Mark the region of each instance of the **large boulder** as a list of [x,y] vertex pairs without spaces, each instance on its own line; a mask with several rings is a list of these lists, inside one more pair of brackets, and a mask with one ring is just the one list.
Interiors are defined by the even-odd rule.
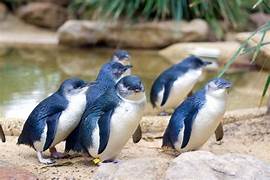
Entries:
[[134,159],[128,160],[124,160],[119,163],[112,163],[102,164],[92,178],[94,180],[101,180],[110,179],[125,180],[129,179],[130,180],[149,180],[164,179],[164,173],[168,167],[169,161],[168,159],[160,158],[149,158],[145,157],[145,158]]
[[259,27],[270,21],[270,15],[262,12],[257,12],[252,14],[251,14],[249,18],[251,22],[255,24],[257,28],[258,27]]
[[107,45],[115,47],[119,46],[123,47],[140,48],[155,48],[164,47],[170,44],[174,43],[179,42],[202,41],[206,39],[209,31],[209,27],[205,21],[198,19],[188,22],[183,21],[179,22],[172,21],[160,22],[139,23],[135,24],[130,24],[119,22],[108,22],[88,21],[70,20],[65,23],[59,30],[59,39],[61,44],[69,45],[71,46],[75,45],[79,46],[84,45],[91,45],[99,43],[104,43]]
[[[268,44],[261,47],[260,52],[257,57],[255,63],[259,66],[265,69],[270,70],[270,44]],[[260,42],[262,35],[263,34],[257,34],[251,38],[248,42],[249,47],[254,47]],[[239,33],[236,35],[236,39],[240,42],[242,43],[252,34],[249,32],[242,32],[244,33]],[[270,31],[268,31],[265,36],[263,42],[263,43],[270,42]]]
[[20,7],[17,11],[18,16],[28,23],[43,27],[55,29],[59,27],[67,20],[68,16],[66,9],[55,4],[50,3],[46,2],[33,2],[26,5]]
[[183,153],[172,161],[167,169],[165,179],[170,180],[189,179],[212,180],[226,179],[235,180],[247,180],[258,179],[263,180],[270,179],[270,166],[267,164],[251,156],[236,154],[227,154],[219,156],[209,152],[203,151],[195,151],[193,152]]
[[[230,41],[226,42],[206,42],[186,43],[180,43],[174,44],[166,48],[159,51],[159,54],[167,59],[174,64],[180,62],[178,61],[192,54],[196,54],[196,52],[205,52],[205,54],[210,52],[215,52],[215,54],[219,54],[217,57],[219,64],[225,64],[233,55],[238,49],[240,47],[240,43],[233,41]],[[237,59],[236,63],[240,65],[245,66],[249,64],[249,61],[246,60],[250,58],[246,55],[247,56],[239,56]]]

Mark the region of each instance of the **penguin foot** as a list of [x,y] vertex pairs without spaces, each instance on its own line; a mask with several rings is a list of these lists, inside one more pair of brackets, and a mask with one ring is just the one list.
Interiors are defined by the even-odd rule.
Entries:
[[69,155],[65,153],[57,152],[53,152],[52,154],[51,152],[51,157],[55,159],[61,159],[69,157]]
[[51,157],[55,159],[60,159],[69,157],[70,156],[66,153],[62,153],[57,151],[55,147],[53,147],[49,149],[51,154]]
[[221,139],[220,141],[216,141],[217,146],[218,145],[222,145],[223,143],[223,141]]
[[52,164],[56,162],[53,160],[48,158],[48,159],[43,158],[42,153],[43,152],[37,152],[37,156],[40,163],[45,164]]

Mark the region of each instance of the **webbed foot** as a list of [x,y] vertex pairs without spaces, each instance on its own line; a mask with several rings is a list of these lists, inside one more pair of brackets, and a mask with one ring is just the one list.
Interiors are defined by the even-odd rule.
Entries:
[[42,152],[37,152],[37,156],[40,163],[45,164],[51,164],[55,163],[55,160],[50,159],[48,158],[49,159],[44,158],[43,159]]
[[51,157],[55,159],[60,159],[69,157],[70,156],[66,153],[62,153],[57,151],[55,147],[53,147],[49,149],[51,154]]

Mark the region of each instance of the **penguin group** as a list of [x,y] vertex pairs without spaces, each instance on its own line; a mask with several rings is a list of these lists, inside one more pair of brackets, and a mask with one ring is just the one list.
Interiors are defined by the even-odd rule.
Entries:
[[[134,143],[139,142],[142,137],[140,122],[142,118],[147,101],[145,89],[141,78],[131,73],[132,68],[130,54],[124,50],[116,50],[108,62],[103,65],[100,70],[95,81],[87,82],[78,78],[71,78],[63,81],[58,90],[54,93],[39,103],[33,110],[25,122],[21,133],[16,144],[23,144],[32,147],[36,152],[39,162],[45,164],[55,163],[55,159],[68,157],[70,151],[85,153],[89,155],[95,164],[110,162],[117,162],[117,157],[128,141],[132,137]],[[211,80],[202,88],[193,94],[190,93],[200,78],[205,67],[211,63],[194,56],[190,56],[162,72],[155,80],[151,89],[150,100],[153,107],[163,110],[170,108],[175,108],[163,137],[162,147],[172,148],[180,152],[184,152],[199,149],[210,137],[217,129],[225,112],[227,96],[227,89],[231,87],[231,83],[225,79],[217,78]],[[65,152],[62,153],[58,152],[55,146],[65,140]],[[49,149],[52,158],[45,158],[43,152]]]

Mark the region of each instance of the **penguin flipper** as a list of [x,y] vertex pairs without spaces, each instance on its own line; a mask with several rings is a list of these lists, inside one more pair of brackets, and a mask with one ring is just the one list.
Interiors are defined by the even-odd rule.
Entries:
[[163,98],[161,104],[162,107],[167,101],[172,87],[174,82],[174,80],[170,79],[172,80],[168,80],[165,85],[164,88]]
[[53,141],[55,137],[56,132],[59,118],[61,114],[61,112],[57,113],[47,118],[46,122],[47,126],[47,135],[45,144],[43,149],[45,150],[49,148]]
[[0,126],[0,137],[3,143],[4,142],[6,141],[6,140],[4,132],[1,125]]
[[142,136],[142,132],[140,124],[139,124],[137,128],[132,136],[133,140],[133,143],[137,143],[141,140]]
[[221,141],[222,140],[224,135],[223,126],[222,122],[220,122],[216,130],[215,129],[215,133],[216,141]]
[[[185,128],[185,126],[184,119],[180,117],[179,116],[176,111],[171,117],[171,118],[163,136],[163,138],[162,147],[166,147],[175,148],[174,145],[174,144],[180,140],[181,142],[178,143],[182,144],[183,140],[183,132]],[[179,138],[180,132],[182,136],[182,138]]]
[[[180,143],[182,148],[186,147],[190,139],[192,128],[193,123],[198,113],[199,109],[199,107],[203,105],[198,101],[192,96],[193,97],[188,97],[175,111],[171,117],[169,124],[165,132],[163,139],[163,143],[166,144],[171,143],[172,145],[168,144],[171,146],[176,142]],[[183,142],[178,142],[180,140]],[[181,136],[181,138],[178,137]]]
[[100,143],[99,145],[98,154],[101,154],[105,149],[108,143],[110,134],[110,123],[111,117],[113,113],[114,109],[111,110],[103,114],[98,121],[98,124],[100,132],[99,131],[100,139]]
[[[39,141],[43,132],[48,119],[56,114],[58,114],[62,112],[66,108],[68,103],[67,100],[62,97],[62,96],[55,93],[42,101],[43,102],[39,103],[31,113],[27,119],[25,123],[22,131],[18,139],[17,144],[23,144],[28,145],[33,148],[33,144],[35,141]],[[54,119],[53,117],[51,120]]]

